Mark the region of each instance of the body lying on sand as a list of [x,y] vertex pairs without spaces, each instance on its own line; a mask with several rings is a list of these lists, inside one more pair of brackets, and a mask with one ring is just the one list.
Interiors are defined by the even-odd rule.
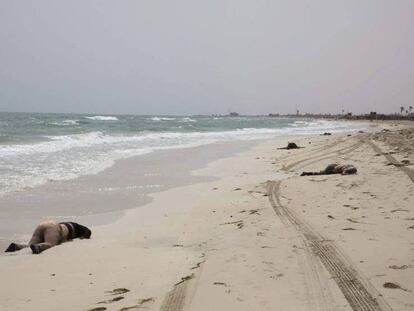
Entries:
[[284,149],[288,150],[292,149],[296,149],[305,148],[303,147],[299,147],[296,143],[292,142],[289,142],[287,146],[288,147],[284,147],[278,148],[280,150]]
[[71,222],[66,222],[58,223],[54,221],[46,221],[38,225],[35,230],[28,244],[11,243],[5,252],[14,252],[20,250],[24,248],[30,247],[34,254],[39,254],[45,250],[64,242],[72,240],[76,238],[85,239],[83,238],[89,239],[91,235],[91,230],[84,226],[77,223]]
[[339,164],[335,163],[327,166],[324,170],[317,172],[302,172],[301,176],[322,175],[339,174],[346,175],[350,174],[354,174],[358,173],[356,167],[350,164]]

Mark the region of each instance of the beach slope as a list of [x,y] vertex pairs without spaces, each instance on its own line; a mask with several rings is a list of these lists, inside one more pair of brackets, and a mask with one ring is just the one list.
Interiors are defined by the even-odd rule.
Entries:
[[[300,137],[294,141],[304,149],[290,150],[277,150],[287,144],[287,139],[270,140],[229,158],[220,159],[192,173],[197,175],[217,177],[208,181],[171,189],[153,195],[153,201],[141,207],[129,210],[115,223],[94,227],[92,239],[66,243],[35,256],[25,251],[0,256],[0,310],[130,310],[143,308],[150,310],[411,310],[414,306],[414,175],[413,128],[385,124],[368,133]],[[358,169],[357,175],[299,176],[302,171],[318,171],[333,162],[354,164]]]

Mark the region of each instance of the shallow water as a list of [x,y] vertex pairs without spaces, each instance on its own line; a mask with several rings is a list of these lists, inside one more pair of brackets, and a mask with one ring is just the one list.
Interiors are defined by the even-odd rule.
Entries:
[[0,191],[0,195],[35,187],[49,182],[74,179],[83,175],[96,174],[113,165],[117,160],[150,153],[155,151],[185,148],[220,142],[237,141],[245,141],[269,138],[277,136],[312,134],[346,131],[357,126],[354,124],[341,122],[260,117],[230,117],[171,116],[97,115],[69,114],[0,113]]
[[52,182],[22,191],[10,193],[0,197],[0,218],[2,222],[0,229],[0,250],[6,247],[11,240],[24,241],[31,232],[40,221],[47,219],[54,219],[60,221],[74,221],[92,226],[112,222],[123,214],[124,210],[141,206],[151,201],[151,194],[174,187],[212,180],[209,176],[193,176],[190,171],[203,167],[215,159],[227,157],[251,147],[255,142],[251,141],[232,142],[211,144],[198,147],[155,152],[150,154],[119,160],[111,167],[97,174],[81,176],[76,179]]

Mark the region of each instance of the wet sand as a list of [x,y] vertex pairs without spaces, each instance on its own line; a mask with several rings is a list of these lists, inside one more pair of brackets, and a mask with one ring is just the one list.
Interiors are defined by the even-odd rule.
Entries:
[[[93,227],[93,239],[65,243],[37,256],[27,252],[0,256],[0,273],[7,283],[0,288],[0,308],[14,310],[55,310],[67,305],[72,310],[123,310],[144,308],[152,310],[411,310],[414,306],[414,195],[413,170],[414,156],[412,140],[414,133],[413,127],[398,127],[388,123],[381,123],[371,132],[324,136],[303,137],[294,141],[307,148],[296,150],[277,150],[287,144],[287,140],[280,139],[264,142],[231,156],[212,161],[206,167],[191,171],[201,182],[183,185],[152,194],[152,201],[138,208],[129,209],[113,222]],[[334,162],[353,163],[358,169],[358,174],[346,176],[337,175],[299,177],[302,171],[317,171]]]
[[75,221],[92,225],[98,225],[112,222],[122,216],[124,210],[138,207],[148,203],[152,200],[150,194],[163,191],[171,188],[214,179],[214,177],[190,175],[192,170],[199,168],[216,159],[233,155],[252,146],[253,142],[239,141],[191,148],[161,151],[117,161],[115,165],[95,175],[86,175],[72,180],[56,181],[34,188],[0,197],[0,217],[3,223],[0,229],[0,249],[4,248],[12,240],[24,240],[38,223],[46,219],[55,219],[63,221]]

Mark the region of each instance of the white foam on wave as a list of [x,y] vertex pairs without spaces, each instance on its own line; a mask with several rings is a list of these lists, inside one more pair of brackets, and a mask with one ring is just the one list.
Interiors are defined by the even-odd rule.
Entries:
[[320,133],[327,131],[336,132],[350,130],[349,124],[338,122],[321,121],[309,123],[307,127],[291,128],[245,128],[231,131],[215,132],[161,132],[127,136],[121,135],[108,135],[98,131],[82,134],[55,136],[47,137],[49,141],[31,144],[0,145],[0,159],[7,157],[29,155],[54,153],[62,151],[83,148],[90,148],[104,145],[107,147],[111,146],[121,152],[128,152],[128,146],[153,147],[159,145],[164,147],[167,141],[172,145],[178,145],[183,142],[188,143],[214,139],[214,140],[241,139],[257,139],[270,137],[272,135],[302,135]]
[[266,139],[277,136],[319,134],[325,132],[338,132],[350,130],[350,124],[342,122],[317,121],[311,122],[303,127],[265,128],[245,128],[231,131],[213,132],[148,132],[137,135],[108,135],[101,132],[93,132],[82,134],[58,136],[49,137],[49,141],[32,144],[20,145],[0,145],[0,173],[2,177],[0,181],[0,193],[21,190],[27,187],[32,187],[56,180],[65,180],[88,174],[95,174],[113,165],[117,160],[139,155],[147,154],[159,150],[163,150],[194,147],[224,141]]
[[197,120],[187,117],[185,117],[183,118],[178,122],[197,122]]
[[166,132],[146,133],[138,135],[124,136],[126,135],[108,135],[101,132],[93,132],[82,134],[55,136],[50,136],[48,141],[38,143],[21,145],[0,145],[0,159],[6,157],[21,155],[27,155],[53,153],[66,150],[85,148],[90,148],[104,145],[107,147],[111,146],[121,152],[128,151],[129,147],[133,146],[146,147],[164,146],[168,142],[172,145],[179,145],[183,142],[187,143],[213,139],[221,140],[232,139],[257,139],[270,137],[272,135],[285,135],[292,134],[294,135],[318,133],[326,131],[336,132],[345,130],[349,128],[349,124],[337,122],[320,121],[309,123],[308,127],[292,128],[245,128],[231,131],[215,132]]
[[86,117],[84,118],[96,121],[118,121],[120,120],[116,117],[112,116],[88,116],[90,117]]
[[[19,155],[7,158],[9,165],[5,165],[0,166],[0,170],[4,178],[0,180],[0,194],[32,188],[49,182],[74,179],[83,175],[91,175],[96,174],[114,165],[117,160],[128,157],[142,155],[153,151],[149,148],[137,148],[128,152],[119,152],[116,150],[107,150],[106,145],[104,144],[97,148],[85,148],[60,151],[52,153],[40,153],[36,155]],[[0,157],[0,164],[2,159]]]
[[79,120],[75,120],[67,119],[69,120],[65,120],[54,122],[49,123],[52,125],[61,126],[68,126],[79,125]]
[[153,117],[149,119],[152,121],[158,122],[161,121],[172,121],[176,120],[176,118],[166,117]]
[[321,133],[325,131],[336,132],[350,130],[349,124],[339,122],[319,121],[309,123],[307,127],[291,128],[244,128],[231,131],[215,132],[168,132],[144,133],[137,135],[126,136],[124,135],[108,135],[98,131],[81,134],[54,136],[47,137],[50,141],[30,144],[0,145],[0,159],[8,157],[28,155],[53,153],[68,150],[84,148],[90,148],[104,145],[107,147],[111,146],[121,152],[127,151],[129,146],[150,147],[159,146],[165,146],[167,141],[172,145],[180,144],[183,142],[188,143],[214,139],[215,140],[240,139],[255,139],[266,138],[272,135],[295,135]]
[[86,147],[107,142],[109,143],[115,139],[110,136],[106,137],[100,132],[91,132],[84,134],[69,135],[57,136],[45,136],[50,140],[44,142],[22,145],[8,145],[0,146],[0,158],[9,156],[18,155],[28,155],[44,153],[54,153],[60,151],[67,150],[75,148]]

